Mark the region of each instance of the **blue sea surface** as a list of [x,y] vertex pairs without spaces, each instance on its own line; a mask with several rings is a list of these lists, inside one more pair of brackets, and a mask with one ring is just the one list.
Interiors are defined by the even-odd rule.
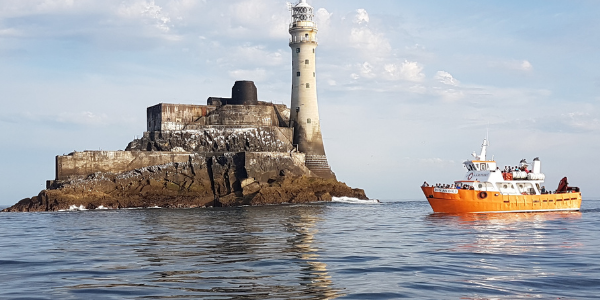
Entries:
[[453,215],[434,214],[426,201],[384,202],[380,204],[327,203],[220,209],[199,209],[177,210],[157,209],[44,213],[0,213],[0,299],[152,299],[156,298],[195,299],[393,299],[409,298],[430,299],[597,299],[600,289],[600,201],[584,200],[581,212]]

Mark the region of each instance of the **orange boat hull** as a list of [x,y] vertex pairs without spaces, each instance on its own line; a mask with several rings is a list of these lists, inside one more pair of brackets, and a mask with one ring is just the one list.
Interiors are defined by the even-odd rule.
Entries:
[[434,212],[439,213],[475,213],[498,212],[525,212],[548,211],[576,211],[580,209],[582,199],[580,192],[573,193],[530,195],[503,195],[498,192],[485,192],[474,190],[468,190],[458,189],[457,194],[438,192],[434,191],[434,187],[422,187],[423,192],[427,198]]

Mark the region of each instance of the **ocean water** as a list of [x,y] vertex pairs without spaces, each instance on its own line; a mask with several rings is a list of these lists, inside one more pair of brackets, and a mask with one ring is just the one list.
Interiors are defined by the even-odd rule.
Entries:
[[600,201],[584,201],[581,212],[557,213],[462,215],[432,214],[427,202],[384,202],[380,204],[328,203],[221,209],[84,211],[51,213],[0,213],[0,299],[357,299],[595,299],[600,295]]

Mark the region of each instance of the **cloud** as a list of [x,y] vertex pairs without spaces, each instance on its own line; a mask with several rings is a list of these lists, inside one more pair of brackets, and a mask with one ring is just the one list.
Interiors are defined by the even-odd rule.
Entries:
[[100,126],[107,125],[113,121],[108,116],[106,113],[96,113],[88,111],[72,112],[73,111],[49,113],[34,111],[35,112],[26,111],[15,114],[0,116],[0,120],[6,122],[16,124],[20,124],[24,122],[29,123],[56,124],[86,126]]
[[360,66],[360,74],[364,77],[368,78],[372,78],[376,77],[376,75],[373,70],[373,66],[370,63],[366,62]]
[[55,120],[60,123],[68,124],[87,125],[91,125],[95,126],[107,124],[108,116],[105,114],[96,114],[92,112],[88,111],[83,111],[81,112],[65,112],[61,113],[57,116]]
[[412,62],[406,60],[400,64],[387,64],[383,67],[386,73],[386,77],[391,80],[404,80],[414,82],[421,82],[425,79],[425,75],[422,72],[424,67],[417,62]]
[[329,27],[333,13],[329,13],[326,8],[320,8],[316,11],[315,16],[315,20],[320,30],[322,30]]
[[249,80],[258,82],[263,81],[267,78],[267,74],[268,75],[266,70],[262,68],[251,69],[253,70],[243,69],[239,69],[231,71],[229,73],[230,78],[237,81],[238,80]]
[[349,41],[350,45],[355,48],[362,50],[365,56],[375,57],[381,57],[389,54],[392,48],[388,40],[383,33],[374,33],[371,29],[367,28],[352,28],[350,32]]
[[358,14],[356,14],[353,22],[357,24],[364,24],[369,23],[369,16],[368,12],[364,9],[357,9],[356,12]]
[[281,49],[274,51],[269,51],[270,49],[263,45],[257,45],[243,44],[245,45],[234,46],[228,50],[227,56],[218,60],[224,64],[238,67],[241,66],[276,66],[286,64],[290,58],[288,53]]
[[118,10],[118,14],[123,17],[130,18],[138,18],[143,20],[147,23],[150,24],[161,31],[166,33],[170,31],[172,26],[171,22],[171,18],[167,14],[163,12],[163,8],[155,4],[154,0],[148,1],[137,1],[132,4],[128,5],[123,4]]
[[23,35],[22,32],[16,29],[12,28],[8,28],[4,29],[0,29],[0,37],[18,37]]
[[450,73],[443,71],[438,71],[434,77],[434,79],[435,79],[444,84],[453,86],[457,86],[461,83],[453,77]]
[[493,61],[489,63],[490,66],[494,68],[498,68],[512,70],[516,71],[529,72],[533,71],[533,65],[527,60],[509,60],[505,61]]
[[465,97],[465,92],[461,90],[452,88],[447,89],[441,88],[436,88],[433,88],[433,94],[440,96],[444,101],[455,101],[461,99]]

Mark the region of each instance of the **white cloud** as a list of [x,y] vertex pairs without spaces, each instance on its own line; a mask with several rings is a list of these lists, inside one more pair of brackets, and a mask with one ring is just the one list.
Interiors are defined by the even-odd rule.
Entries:
[[360,72],[363,77],[368,78],[372,78],[376,77],[376,75],[373,70],[373,66],[368,62],[364,62],[360,67]]
[[588,131],[596,131],[600,132],[600,118],[591,114],[587,112],[572,112],[568,113],[561,114],[560,118],[564,124],[572,128],[577,130]]
[[532,64],[529,61],[525,60],[520,64],[520,69],[524,71],[531,71],[533,68]]
[[385,64],[384,69],[388,79],[395,80],[403,80],[415,82],[420,82],[424,80],[425,76],[422,72],[423,66],[416,62],[411,62],[406,60],[400,64]]
[[438,71],[434,77],[434,79],[435,79],[444,84],[453,86],[457,86],[461,83],[453,77],[450,73],[443,71]]
[[452,88],[433,88],[433,93],[441,97],[443,99],[442,100],[451,102],[454,101],[461,99],[465,97],[465,92],[461,90]]
[[107,121],[109,117],[105,114],[96,114],[92,112],[86,111],[80,112],[65,112],[61,113],[56,117],[56,121],[60,123],[74,124],[83,125],[104,125]]
[[267,72],[265,69],[261,68],[258,68],[250,70],[245,69],[241,69],[230,71],[229,74],[230,78],[237,81],[240,80],[248,80],[258,82],[265,80],[267,77]]
[[258,37],[263,36],[267,31],[270,38],[282,38],[288,36],[289,14],[284,3],[271,0],[267,1],[263,0],[244,0],[231,3],[228,2],[230,14],[226,16],[222,15],[217,17],[229,19],[231,33],[237,33],[238,36],[242,35]]
[[0,29],[0,37],[15,37],[22,36],[22,34],[19,30],[12,28],[8,28],[4,29]]
[[171,19],[167,14],[163,12],[163,8],[155,4],[154,0],[148,1],[142,0],[144,1],[137,1],[130,5],[123,4],[118,10],[119,15],[123,17],[132,18],[139,18],[152,25],[161,31],[166,33],[170,31],[172,25],[171,23]]
[[388,40],[383,33],[375,33],[368,28],[352,28],[350,34],[349,41],[351,46],[355,48],[362,50],[365,56],[374,57],[380,57],[385,56],[389,54],[392,48]]
[[232,49],[228,51],[227,57],[220,59],[230,65],[235,65],[272,66],[286,64],[290,58],[287,52],[284,53],[282,49],[275,51],[268,51],[267,47],[263,45],[252,45],[246,44],[244,45],[236,46]]
[[516,71],[529,72],[533,70],[533,65],[527,60],[507,60],[505,61],[493,61],[489,63],[490,67],[505,69],[512,70]]
[[326,8],[320,8],[316,11],[315,16],[315,20],[317,23],[320,30],[325,29],[323,28],[328,28],[331,22],[331,19],[333,15],[333,13],[329,13]]
[[364,9],[357,9],[356,12],[358,14],[356,14],[353,22],[357,24],[365,24],[370,22],[368,21],[370,21],[368,12]]

